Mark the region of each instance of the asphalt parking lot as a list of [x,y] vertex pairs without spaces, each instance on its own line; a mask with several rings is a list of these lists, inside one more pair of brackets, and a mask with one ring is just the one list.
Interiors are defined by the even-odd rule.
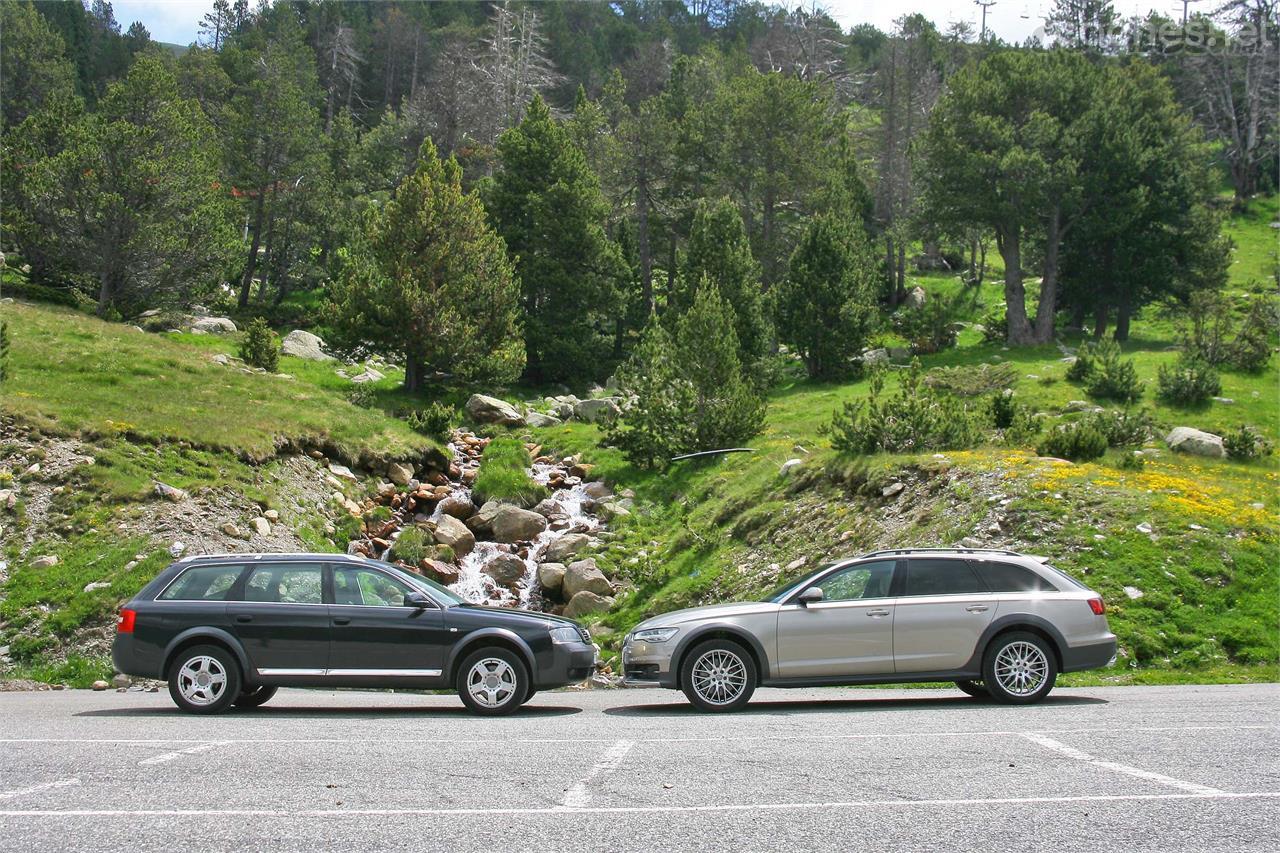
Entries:
[[292,851],[344,847],[371,850],[976,850],[1280,850],[1280,684],[1251,686],[1058,689],[1045,704],[1021,709],[978,703],[953,690],[760,690],[747,712],[726,717],[695,714],[678,693],[656,690],[542,693],[518,716],[495,720],[469,717],[455,697],[379,693],[283,691],[263,709],[212,718],[182,716],[164,693],[62,692],[0,694],[0,851],[79,849]]

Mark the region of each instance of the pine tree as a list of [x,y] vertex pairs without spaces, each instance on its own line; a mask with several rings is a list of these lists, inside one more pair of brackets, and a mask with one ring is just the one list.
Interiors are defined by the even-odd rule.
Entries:
[[442,162],[430,140],[423,143],[416,170],[401,184],[393,200],[370,222],[365,250],[352,255],[334,289],[334,323],[349,340],[367,342],[378,352],[404,356],[406,391],[420,390],[427,371],[440,371],[466,381],[506,382],[516,377],[523,366],[524,352],[518,326],[519,286],[501,238],[489,226],[480,199],[461,188],[461,168],[452,157]]
[[709,279],[734,313],[733,325],[739,348],[737,355],[742,366],[751,366],[766,354],[769,344],[770,332],[763,307],[759,268],[752,256],[748,238],[737,208],[726,198],[700,202],[696,211],[681,274],[681,289],[676,298],[678,310],[688,310],[695,300],[695,292],[704,278]]
[[621,306],[618,285],[628,275],[618,249],[602,228],[609,209],[581,151],[554,120],[542,98],[535,96],[523,121],[503,134],[498,145],[501,167],[493,183],[489,204],[498,230],[515,260],[523,295],[528,376],[538,381],[598,378],[607,372],[613,325]]
[[837,376],[849,367],[851,358],[861,352],[875,326],[877,315],[876,298],[876,265],[860,229],[833,215],[820,215],[812,220],[790,260],[789,275],[777,291],[776,318],[780,339],[789,345],[803,358],[809,376],[827,378]]
[[611,427],[606,439],[608,443],[621,449],[630,461],[644,467],[655,467],[696,444],[695,430],[689,416],[694,406],[693,388],[684,378],[675,357],[674,344],[662,324],[655,317],[648,324],[639,343],[616,374],[618,382],[634,397],[624,416]]
[[0,29],[4,42],[0,57],[0,129],[12,128],[53,98],[72,95],[75,88],[75,69],[66,58],[64,41],[60,35],[29,2],[0,2]]

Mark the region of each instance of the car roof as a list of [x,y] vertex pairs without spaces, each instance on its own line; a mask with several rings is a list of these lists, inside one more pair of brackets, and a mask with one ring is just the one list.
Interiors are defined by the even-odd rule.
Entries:
[[954,547],[950,548],[913,548],[885,549],[866,553],[859,555],[855,559],[889,556],[904,556],[973,557],[1002,556],[1037,562],[1046,562],[1047,558],[1033,556],[1006,549],[990,549]]
[[303,552],[287,553],[229,552],[223,553],[191,555],[185,556],[175,562],[179,565],[188,565],[204,561],[224,561],[228,560],[245,561],[256,561],[266,559],[274,561],[307,561],[322,560],[328,562],[347,562],[370,563],[376,562],[362,555],[327,553],[307,553]]

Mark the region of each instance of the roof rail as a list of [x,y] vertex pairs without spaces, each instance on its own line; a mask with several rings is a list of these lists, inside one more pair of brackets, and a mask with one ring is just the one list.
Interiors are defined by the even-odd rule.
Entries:
[[370,559],[363,555],[357,554],[350,554],[306,552],[257,553],[253,552],[224,552],[226,553],[193,554],[184,556],[176,561],[180,563],[202,560],[221,559],[258,560],[283,557],[312,557],[323,558],[327,560],[365,560]]
[[962,547],[924,547],[920,548],[907,548],[887,549],[870,552],[862,555],[864,557],[919,553],[988,553],[1012,556],[1023,556],[1018,552],[1006,549],[967,548]]

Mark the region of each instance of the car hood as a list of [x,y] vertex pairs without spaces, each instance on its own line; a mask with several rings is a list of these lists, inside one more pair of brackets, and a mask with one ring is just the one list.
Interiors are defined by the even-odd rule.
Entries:
[[451,606],[450,611],[460,616],[467,615],[474,619],[483,620],[493,625],[509,624],[538,625],[550,628],[560,625],[567,625],[576,629],[580,627],[577,622],[567,618],[550,614],[509,608],[465,604]]
[[637,625],[634,630],[682,625],[692,622],[712,621],[746,615],[777,612],[779,605],[771,602],[739,602],[690,608],[674,611],[651,618]]

